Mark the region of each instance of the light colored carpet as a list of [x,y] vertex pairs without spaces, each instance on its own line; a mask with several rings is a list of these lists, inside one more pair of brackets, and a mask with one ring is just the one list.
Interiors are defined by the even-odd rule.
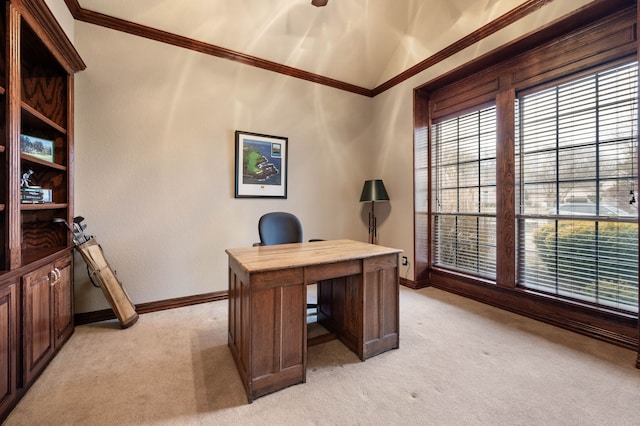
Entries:
[[248,403],[227,345],[227,301],[223,301],[143,315],[133,327],[122,331],[114,321],[77,327],[74,335],[6,420],[6,425],[294,425],[637,425],[640,417],[640,370],[634,369],[636,353],[431,288],[415,291],[403,288],[400,295],[400,348],[362,362],[338,341],[309,348],[307,383],[291,387]]

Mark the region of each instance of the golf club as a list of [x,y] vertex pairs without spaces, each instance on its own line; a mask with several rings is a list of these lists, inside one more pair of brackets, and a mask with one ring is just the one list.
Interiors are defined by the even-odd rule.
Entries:
[[72,235],[74,244],[78,244],[75,233],[73,229],[64,218],[54,218],[53,221],[53,223],[63,223]]
[[[73,243],[76,245],[81,244],[89,240],[88,239],[83,230],[87,228],[85,224],[84,228],[80,227],[80,230],[74,230],[68,223],[64,218],[54,218],[52,223],[63,223],[72,235],[73,237]],[[74,221],[74,225],[78,225]]]
[[61,218],[54,218],[53,221],[53,223],[64,223],[66,227],[67,227],[69,231],[73,233],[73,229],[70,226],[65,219]]
[[87,227],[87,225],[81,223],[84,221],[84,217],[80,216],[76,216],[73,220],[75,229],[76,229],[75,233],[77,236],[80,242],[83,243],[89,240],[89,236],[88,238],[84,233],[84,231]]

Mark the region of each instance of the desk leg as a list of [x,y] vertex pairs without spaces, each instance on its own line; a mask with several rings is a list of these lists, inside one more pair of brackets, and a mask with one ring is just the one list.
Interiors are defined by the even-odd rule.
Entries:
[[388,350],[399,348],[399,297],[398,254],[363,259],[361,274],[340,278],[318,281],[318,322],[330,331],[337,333],[338,339],[354,352],[363,361]]
[[306,354],[306,289],[304,285],[302,269],[292,269],[253,274],[246,274],[239,266],[230,260],[229,279],[229,327],[228,344],[245,388],[249,402],[256,398],[292,385],[305,382]]
[[253,394],[251,385],[250,372],[251,368],[250,361],[250,350],[251,346],[250,337],[249,317],[250,313],[249,304],[249,275],[244,272],[231,258],[229,264],[229,288],[228,311],[228,344],[242,382],[248,397],[248,402],[251,403],[253,399]]
[[363,359],[369,358],[389,350],[399,348],[399,287],[398,254],[365,259],[363,265],[363,329]]

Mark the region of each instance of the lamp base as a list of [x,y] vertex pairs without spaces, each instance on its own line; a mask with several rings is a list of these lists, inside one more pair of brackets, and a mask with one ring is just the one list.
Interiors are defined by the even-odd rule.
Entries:
[[375,212],[374,207],[375,202],[372,202],[372,207],[370,212],[369,213],[369,241],[367,241],[371,244],[377,244],[377,220],[375,216]]

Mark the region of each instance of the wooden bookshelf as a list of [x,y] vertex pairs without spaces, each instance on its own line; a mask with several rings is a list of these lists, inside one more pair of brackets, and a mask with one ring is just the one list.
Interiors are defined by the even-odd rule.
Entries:
[[[85,65],[51,13],[44,0],[10,0],[3,2],[4,10],[0,15],[0,33],[4,39],[0,46],[0,178],[0,304],[0,424],[73,332],[73,272],[72,240],[66,228],[53,220],[61,217],[71,223],[73,216],[73,73],[84,69]],[[33,204],[22,203],[21,187],[27,172],[29,185],[51,190],[52,202]],[[29,154],[21,151],[21,135],[31,136],[40,145]],[[39,147],[48,148],[51,161],[46,161],[46,152],[38,152]]]

